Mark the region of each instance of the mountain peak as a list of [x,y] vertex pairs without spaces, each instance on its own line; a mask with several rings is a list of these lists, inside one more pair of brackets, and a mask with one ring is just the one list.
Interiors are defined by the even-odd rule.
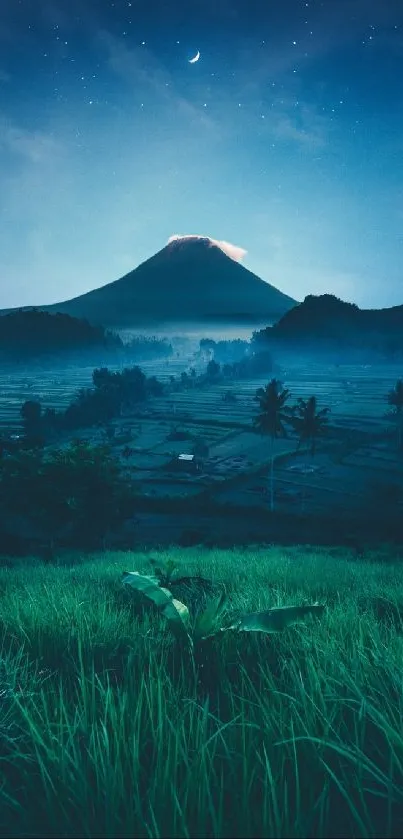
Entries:
[[46,310],[63,312],[106,327],[127,328],[172,324],[243,323],[260,324],[275,321],[295,305],[295,301],[245,268],[240,262],[246,251],[228,243],[204,236],[172,236],[164,248],[124,276],[104,286],[72,299],[40,308]]
[[244,248],[234,245],[224,240],[217,240],[211,237],[191,234],[193,235],[175,235],[170,237],[166,247],[173,252],[177,252],[183,250],[195,253],[199,253],[206,252],[210,250],[216,251],[218,250],[235,261],[240,262],[245,256],[247,252]]
[[188,248],[189,246],[193,249],[194,244],[201,249],[210,248],[216,246],[213,240],[209,237],[194,235],[189,235],[185,236],[176,236],[169,239],[165,249],[172,252]]

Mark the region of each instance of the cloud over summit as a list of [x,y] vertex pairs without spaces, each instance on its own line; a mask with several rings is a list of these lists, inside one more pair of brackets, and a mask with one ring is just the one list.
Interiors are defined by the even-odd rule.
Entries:
[[189,235],[173,235],[169,237],[167,244],[177,240],[196,239],[207,239],[214,245],[220,248],[224,253],[235,261],[241,262],[248,252],[240,247],[232,244],[223,240],[218,240],[205,236],[187,234]]

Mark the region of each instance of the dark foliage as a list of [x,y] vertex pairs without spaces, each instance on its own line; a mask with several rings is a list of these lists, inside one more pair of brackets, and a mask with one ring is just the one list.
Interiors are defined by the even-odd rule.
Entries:
[[65,314],[33,310],[12,312],[0,318],[0,360],[5,361],[30,361],[46,357],[56,357],[68,354],[79,354],[90,351],[115,351],[123,349],[123,344],[119,336],[107,331],[103,327],[93,326],[88,321],[75,318]]
[[201,351],[206,350],[212,350],[214,353],[214,360],[220,363],[231,363],[235,361],[239,361],[245,357],[250,349],[250,344],[248,341],[239,339],[231,340],[222,340],[217,342],[211,339],[206,338],[200,340],[199,346]]
[[273,371],[273,361],[271,352],[265,348],[261,351],[254,351],[240,360],[236,361],[231,364],[227,363],[222,366],[221,370],[224,377],[230,379],[239,379],[248,378],[256,376],[267,375]]
[[86,320],[59,312],[49,312],[34,308],[15,311],[0,317],[0,362],[37,362],[70,358],[74,360],[88,354],[92,357],[109,359],[111,355],[120,357],[128,362],[157,358],[170,357],[173,353],[172,345],[165,339],[153,336],[135,335],[124,342],[119,335],[100,326],[93,325]]
[[135,504],[135,493],[122,476],[118,462],[106,446],[92,446],[78,441],[66,448],[45,453],[41,451],[21,451],[0,461],[0,519],[3,524],[0,531],[0,542],[16,532],[29,543],[37,542],[82,547],[97,547],[107,535],[117,529],[133,512]]
[[174,354],[172,346],[165,338],[160,338],[137,335],[124,343],[125,354],[130,359],[148,360],[158,358],[170,357]]
[[151,397],[158,396],[163,392],[163,384],[154,376],[148,379],[139,367],[126,368],[119,372],[112,372],[107,368],[98,368],[93,371],[93,388],[81,388],[64,412],[57,412],[53,409],[47,409],[44,413],[39,402],[26,401],[22,406],[21,413],[23,418],[25,437],[34,444],[43,441],[64,430],[68,431],[107,422],[121,415],[123,411],[129,409]]
[[371,351],[390,360],[403,355],[403,305],[379,310],[360,310],[357,305],[345,302],[330,293],[320,296],[308,295],[302,303],[291,309],[273,326],[253,333],[252,344],[255,348],[280,344],[291,347],[301,346],[311,351],[319,347],[341,352],[354,350],[361,353]]
[[217,379],[220,373],[220,364],[218,363],[213,359],[207,364],[206,373],[208,379],[212,380]]

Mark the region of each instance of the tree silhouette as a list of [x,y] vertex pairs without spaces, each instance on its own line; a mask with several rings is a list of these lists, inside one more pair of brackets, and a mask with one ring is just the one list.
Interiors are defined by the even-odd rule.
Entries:
[[211,380],[215,379],[219,376],[220,372],[220,364],[218,363],[213,359],[208,362],[206,370],[207,377]]
[[290,390],[282,388],[282,384],[277,379],[273,378],[265,388],[259,388],[256,392],[255,400],[259,403],[260,412],[254,419],[254,424],[259,432],[262,434],[270,436],[271,442],[270,485],[270,506],[272,513],[274,510],[274,440],[280,436],[287,437],[286,423],[289,423],[292,415],[292,409],[285,404],[290,397]]
[[112,380],[113,375],[107,367],[103,367],[94,369],[92,375],[92,380],[94,387],[98,388],[107,387]]
[[307,443],[309,450],[313,458],[315,452],[317,439],[323,432],[328,421],[327,415],[330,411],[329,406],[317,411],[317,399],[314,395],[307,400],[299,398],[292,410],[291,424],[298,436],[298,440],[297,451],[303,443]]
[[12,312],[0,318],[0,355],[9,361],[41,358],[43,356],[57,356],[68,353],[75,355],[85,352],[104,352],[107,356],[110,352],[123,351],[123,343],[120,337],[100,327],[92,325],[85,320],[72,317],[66,314],[44,312],[34,309],[29,310]]
[[[328,421],[327,416],[331,408],[327,407],[317,411],[317,400],[315,396],[312,396],[307,400],[299,398],[296,405],[292,407],[292,414],[290,422],[298,437],[297,451],[303,443],[307,443],[307,452],[308,450],[313,458],[316,450],[316,442],[318,437],[323,434],[325,428]],[[301,506],[301,511],[304,511],[306,488],[305,484],[307,471],[306,467]]]

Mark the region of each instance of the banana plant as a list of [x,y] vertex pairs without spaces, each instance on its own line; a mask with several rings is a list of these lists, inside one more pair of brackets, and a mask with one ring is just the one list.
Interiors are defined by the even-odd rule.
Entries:
[[277,607],[261,612],[253,612],[245,615],[227,629],[235,629],[238,631],[258,631],[270,634],[280,632],[292,625],[303,622],[306,616],[310,614],[320,616],[324,613],[325,605],[317,603],[298,606],[291,606]]
[[196,616],[192,628],[192,635],[193,641],[202,640],[217,634],[224,629],[218,624],[226,611],[227,603],[227,596],[224,591],[216,598],[212,599],[205,609]]
[[190,616],[187,606],[181,602],[173,598],[172,593],[166,588],[161,586],[158,578],[154,576],[141,574],[136,571],[131,572],[125,571],[122,574],[122,583],[130,587],[135,591],[137,595],[142,596],[150,602],[154,603],[166,619],[171,630],[175,635],[186,638],[189,634]]
[[178,563],[171,559],[167,560],[165,563],[159,562],[153,558],[149,560],[154,572],[154,574],[159,580],[161,585],[165,586],[169,585],[173,576],[175,572],[178,567]]
[[158,561],[151,557],[149,560],[153,570],[153,574],[158,578],[161,586],[167,587],[171,584],[178,584],[212,587],[212,582],[209,580],[198,575],[193,575],[175,576],[180,564],[171,558],[166,561]]
[[249,632],[262,632],[268,634],[278,633],[290,626],[303,621],[309,615],[321,616],[324,612],[326,606],[318,603],[296,606],[276,607],[265,611],[248,613],[226,626],[219,625],[222,618],[227,608],[227,594],[223,592],[209,603],[204,611],[200,613],[192,620],[187,606],[180,601],[176,600],[168,589],[161,586],[156,576],[144,575],[137,572],[130,572],[125,571],[122,575],[122,583],[131,587],[138,595],[143,596],[158,607],[166,619],[171,630],[176,636],[186,640],[192,648],[196,642],[200,641],[226,631]]

